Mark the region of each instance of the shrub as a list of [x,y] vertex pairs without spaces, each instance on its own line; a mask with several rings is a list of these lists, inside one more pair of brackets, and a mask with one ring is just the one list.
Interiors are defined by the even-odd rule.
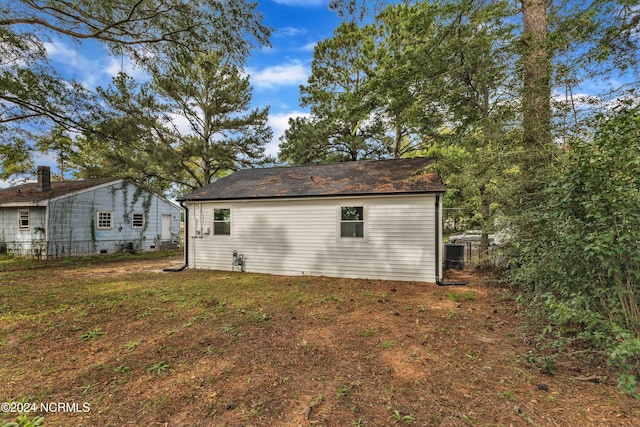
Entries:
[[576,140],[560,158],[557,174],[546,190],[544,203],[535,213],[534,230],[535,240],[529,241],[521,257],[521,264],[512,278],[525,286],[524,290],[550,322],[544,332],[558,342],[580,344],[596,351],[605,351],[611,364],[620,370],[619,384],[625,391],[636,394],[636,384],[640,371],[640,224],[640,109],[629,102],[623,103],[612,114],[598,117],[598,129],[592,141]]

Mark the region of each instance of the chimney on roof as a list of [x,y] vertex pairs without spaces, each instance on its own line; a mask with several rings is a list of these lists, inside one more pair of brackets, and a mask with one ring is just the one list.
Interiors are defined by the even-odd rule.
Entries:
[[49,166],[37,166],[37,182],[38,186],[37,188],[39,192],[50,191],[51,189],[51,174]]

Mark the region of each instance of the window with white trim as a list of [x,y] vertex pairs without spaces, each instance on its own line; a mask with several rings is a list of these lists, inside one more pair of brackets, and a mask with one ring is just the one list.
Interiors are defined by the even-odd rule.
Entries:
[[18,212],[18,229],[21,230],[28,230],[29,228],[30,216],[30,211],[27,209],[19,209]]
[[214,209],[213,232],[214,235],[231,235],[231,209],[227,208],[221,208],[219,209]]
[[98,211],[97,214],[97,229],[112,229],[113,225],[112,216],[112,212],[108,211]]
[[143,228],[145,223],[145,217],[144,213],[133,213],[132,216],[132,228]]
[[340,237],[347,238],[364,238],[364,206],[343,206],[340,209],[341,220],[340,218]]

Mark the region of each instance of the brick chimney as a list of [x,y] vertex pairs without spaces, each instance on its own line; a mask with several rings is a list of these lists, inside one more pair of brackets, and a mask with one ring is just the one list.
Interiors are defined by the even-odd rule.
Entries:
[[37,166],[37,182],[38,186],[37,188],[39,192],[50,191],[51,189],[51,174],[49,166]]

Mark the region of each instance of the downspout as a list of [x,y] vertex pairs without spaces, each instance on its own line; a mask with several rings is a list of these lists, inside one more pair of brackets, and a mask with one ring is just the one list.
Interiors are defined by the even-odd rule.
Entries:
[[189,223],[188,219],[189,217],[188,212],[188,208],[185,206],[183,201],[180,201],[180,205],[184,210],[185,225],[184,240],[184,263],[181,267],[167,268],[163,269],[164,272],[178,272],[182,271],[188,267],[188,253],[189,245],[188,247],[189,237]]
[[436,285],[442,285],[440,273],[441,273],[440,257],[441,243],[440,232],[441,234],[440,225],[440,195],[436,193],[435,200],[435,261]]

